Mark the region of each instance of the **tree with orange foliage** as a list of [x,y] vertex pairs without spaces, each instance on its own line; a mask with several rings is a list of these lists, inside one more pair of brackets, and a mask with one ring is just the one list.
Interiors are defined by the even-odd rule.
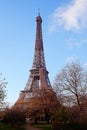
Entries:
[[44,90],[40,90],[38,97],[35,97],[31,99],[31,103],[29,103],[29,113],[28,111],[29,115],[28,116],[34,119],[34,120],[36,124],[37,120],[42,120],[47,121],[48,124],[49,122],[49,121],[53,119],[55,115],[56,111],[60,106],[60,104],[58,100],[56,95],[52,89],[42,89]]

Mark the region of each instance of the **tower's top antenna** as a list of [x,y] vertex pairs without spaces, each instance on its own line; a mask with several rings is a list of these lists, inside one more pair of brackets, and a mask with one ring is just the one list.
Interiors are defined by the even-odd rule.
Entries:
[[38,7],[38,16],[40,16],[40,9]]

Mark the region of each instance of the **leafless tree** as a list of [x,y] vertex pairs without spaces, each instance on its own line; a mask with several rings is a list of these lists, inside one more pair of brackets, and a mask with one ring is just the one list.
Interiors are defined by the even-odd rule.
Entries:
[[4,100],[6,96],[6,88],[5,90],[6,86],[7,82],[6,82],[4,77],[3,79],[1,72],[0,75],[0,110],[3,106]]
[[86,98],[87,94],[87,73],[84,69],[80,64],[79,62],[75,61],[71,63],[66,65],[60,72],[61,73],[57,74],[54,82],[54,89],[57,95],[63,104],[68,105],[77,105],[80,109],[81,107]]

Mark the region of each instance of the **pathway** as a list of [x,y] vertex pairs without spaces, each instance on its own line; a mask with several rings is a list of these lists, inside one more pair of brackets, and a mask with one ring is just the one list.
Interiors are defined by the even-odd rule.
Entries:
[[36,128],[28,124],[25,126],[25,129],[28,130],[43,130],[39,128]]

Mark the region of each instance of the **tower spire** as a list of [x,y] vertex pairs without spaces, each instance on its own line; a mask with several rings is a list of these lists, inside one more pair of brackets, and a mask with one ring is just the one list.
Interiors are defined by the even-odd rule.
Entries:
[[38,7],[38,16],[40,16],[40,9]]

